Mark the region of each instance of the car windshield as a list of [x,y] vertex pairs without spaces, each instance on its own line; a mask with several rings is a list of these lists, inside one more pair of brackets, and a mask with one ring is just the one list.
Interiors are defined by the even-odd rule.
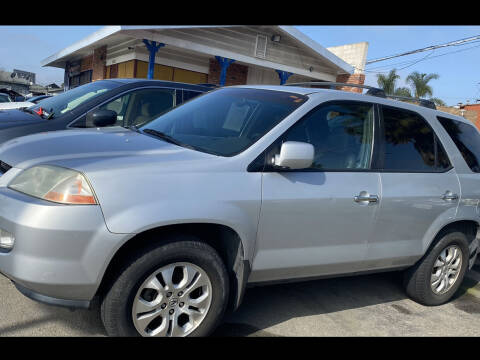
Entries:
[[36,111],[41,107],[44,112],[51,119],[67,113],[80,105],[86,101],[98,96],[108,91],[121,85],[122,84],[111,81],[98,81],[83,85],[67,91],[63,93],[43,100],[39,103],[30,107],[29,109]]
[[2,103],[11,102],[10,97],[6,94],[0,94],[0,103]]
[[288,92],[259,89],[239,88],[223,88],[202,95],[165,113],[159,117],[143,126],[138,130],[160,138],[168,139],[172,142],[201,151],[222,156],[233,156],[243,151],[259,139],[307,100],[306,96]]

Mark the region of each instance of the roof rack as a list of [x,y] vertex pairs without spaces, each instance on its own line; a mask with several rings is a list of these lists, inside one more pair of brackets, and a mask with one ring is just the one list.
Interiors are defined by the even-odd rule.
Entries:
[[412,97],[407,97],[395,95],[387,95],[388,98],[403,100],[408,101],[415,101],[419,103],[419,105],[436,110],[437,110],[436,105],[433,101],[425,99],[416,98]]
[[377,88],[370,86],[365,85],[344,83],[334,82],[323,82],[306,82],[283,84],[286,86],[301,86],[310,85],[323,86],[327,86],[331,89],[335,90],[335,87],[342,86],[353,87],[367,89],[369,90],[364,94],[378,97],[396,99],[407,101],[417,102],[421,106],[429,108],[436,110],[436,106],[434,102],[426,99],[422,99],[418,98],[393,95],[386,95],[383,89]]

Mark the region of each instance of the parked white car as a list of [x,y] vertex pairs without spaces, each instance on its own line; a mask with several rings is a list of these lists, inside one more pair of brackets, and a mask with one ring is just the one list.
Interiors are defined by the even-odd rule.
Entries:
[[2,102],[4,103],[0,103],[0,110],[17,109],[27,107],[29,107],[36,104],[32,102]]
[[0,93],[0,110],[13,109],[17,109],[25,107],[29,107],[33,105],[35,105],[35,103],[31,102],[13,102],[9,95],[5,93]]

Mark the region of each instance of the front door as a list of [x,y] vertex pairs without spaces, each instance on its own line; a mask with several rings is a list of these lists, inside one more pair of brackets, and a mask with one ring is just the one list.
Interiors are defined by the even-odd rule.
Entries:
[[324,103],[300,120],[266,150],[267,163],[278,153],[282,143],[286,141],[299,141],[311,143],[315,149],[315,160],[310,168],[299,171],[279,170],[267,164],[262,177],[262,202],[255,256],[249,281],[253,282],[353,272],[362,270],[366,255],[368,239],[372,236],[375,216],[381,196],[379,174],[371,171],[374,119],[373,105],[368,103],[347,101]]

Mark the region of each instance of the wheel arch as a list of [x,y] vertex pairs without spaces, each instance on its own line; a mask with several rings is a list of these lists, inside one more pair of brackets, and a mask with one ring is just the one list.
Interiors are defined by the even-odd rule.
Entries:
[[115,252],[111,258],[104,272],[95,296],[103,296],[107,291],[109,286],[117,276],[119,269],[131,252],[138,249],[156,242],[160,243],[165,236],[176,234],[185,234],[194,236],[206,243],[216,250],[225,264],[228,272],[230,283],[230,292],[228,308],[234,311],[241,303],[251,269],[250,261],[245,256],[245,248],[242,240],[238,232],[226,225],[215,223],[181,223],[161,226],[149,229],[137,234],[123,243]]
[[455,229],[464,233],[465,233],[470,245],[476,239],[477,235],[477,231],[480,225],[479,221],[468,218],[457,218],[452,221],[445,224],[437,230],[431,238],[429,242],[424,242],[425,246],[424,250],[423,255],[427,254],[429,250],[433,247],[444,234]]

